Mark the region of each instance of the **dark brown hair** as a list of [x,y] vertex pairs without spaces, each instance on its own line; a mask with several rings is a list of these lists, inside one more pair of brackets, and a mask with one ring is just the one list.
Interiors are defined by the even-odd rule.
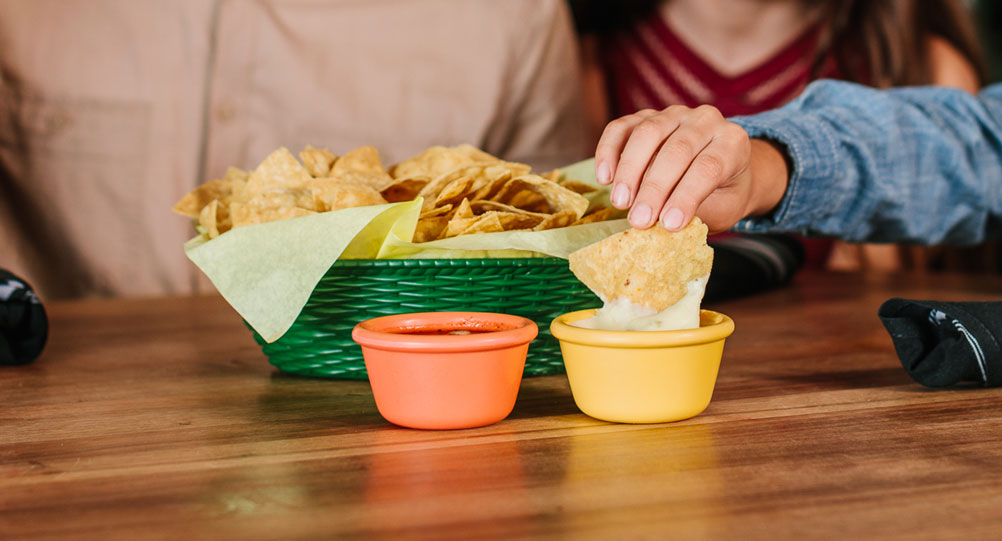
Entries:
[[[987,80],[985,63],[972,19],[963,0],[803,0],[809,6],[819,8],[820,20],[830,21],[825,39],[821,40],[815,70],[819,71],[831,53],[848,80],[880,87],[931,84],[928,40],[929,36],[938,36],[956,48],[973,66],[982,84]],[[629,28],[639,20],[656,15],[657,8],[664,0],[569,0],[578,30],[582,34],[609,35]]]
[[931,84],[928,38],[936,35],[954,47],[972,64],[981,85],[987,80],[987,71],[975,27],[965,4],[960,0],[808,0],[821,8],[822,20],[831,21],[827,38],[823,41],[818,55],[819,63],[831,53],[847,79],[879,87]]

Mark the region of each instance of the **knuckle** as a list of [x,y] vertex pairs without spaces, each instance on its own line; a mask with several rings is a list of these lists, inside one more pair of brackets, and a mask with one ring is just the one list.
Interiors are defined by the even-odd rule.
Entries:
[[696,110],[693,115],[692,124],[713,129],[717,131],[727,122],[717,109],[711,106],[701,106],[701,108]]
[[750,140],[742,129],[742,133],[726,134],[717,141],[714,142],[720,146],[716,146],[720,151],[731,157],[741,157],[748,156],[751,151],[751,144]]
[[616,119],[609,122],[606,126],[605,131],[608,133],[616,133],[621,132],[626,130],[628,126],[632,123],[632,119],[629,117],[621,117]]
[[710,119],[723,118],[720,112],[717,108],[710,105],[704,104],[696,107],[694,111],[696,115],[702,118]]
[[666,206],[672,206],[678,208],[687,214],[694,214],[701,203],[699,196],[686,187],[685,183],[682,183],[671,196]]
[[659,137],[663,135],[665,130],[664,122],[659,117],[655,116],[656,117],[651,117],[638,124],[634,131],[640,136],[645,137]]
[[674,104],[676,105],[671,105],[664,109],[665,113],[676,115],[683,115],[689,113],[693,111],[693,109],[687,106],[679,104]]
[[694,155],[696,147],[692,140],[686,137],[676,136],[669,140],[663,147],[663,152],[672,159],[683,159],[688,160]]
[[630,181],[641,173],[648,164],[645,162],[641,163],[641,161],[629,156],[622,156],[619,162],[617,170],[617,179],[622,175],[625,175],[632,178],[624,178],[624,180]]
[[644,198],[652,198],[652,196],[657,196],[663,200],[665,195],[672,189],[674,183],[666,177],[661,175],[648,175],[642,182],[639,192]]
[[740,155],[745,156],[749,155],[751,152],[751,142],[749,138],[745,132],[740,139],[737,139],[734,145],[737,153]]
[[749,137],[747,131],[743,127],[738,124],[731,122],[727,122],[724,131],[730,136],[737,139],[748,139]]
[[727,168],[727,163],[721,156],[714,154],[701,154],[697,159],[694,165],[698,168],[696,172],[705,178],[718,181],[724,178]]
[[746,131],[739,125],[729,122],[723,130],[723,137],[728,141],[736,144],[747,143],[749,142],[749,137]]
[[680,209],[684,214],[688,216],[695,216],[698,210],[698,206],[696,203],[685,200],[680,200],[671,204]]
[[616,144],[609,135],[607,130],[600,139],[596,146],[596,153],[603,152],[612,152]]
[[697,209],[697,203],[690,197],[679,196],[681,197],[673,197],[669,205],[677,208],[687,215],[694,215]]
[[600,141],[597,145],[595,149],[595,154],[598,159],[611,159],[616,157],[615,147],[610,143]]

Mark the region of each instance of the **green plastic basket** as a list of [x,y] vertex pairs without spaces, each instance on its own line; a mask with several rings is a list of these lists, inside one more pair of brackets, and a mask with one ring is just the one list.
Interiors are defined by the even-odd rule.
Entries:
[[539,327],[538,337],[530,344],[524,372],[525,377],[565,373],[558,342],[548,331],[553,318],[567,312],[600,306],[602,302],[570,272],[567,259],[548,258],[363,260],[342,260],[335,263],[317,285],[304,308],[289,330],[275,342],[268,344],[255,332],[254,336],[271,363],[283,372],[316,377],[347,379],[367,379],[361,348],[351,338],[351,331],[358,322],[378,316],[426,311],[475,311],[513,314],[533,320]]

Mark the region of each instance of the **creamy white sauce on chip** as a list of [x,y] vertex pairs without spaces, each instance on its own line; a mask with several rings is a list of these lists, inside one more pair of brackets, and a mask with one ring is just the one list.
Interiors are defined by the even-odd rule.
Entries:
[[648,307],[632,302],[626,298],[619,298],[608,301],[596,312],[595,316],[571,324],[583,328],[618,331],[657,331],[699,328],[701,302],[709,275],[705,275],[690,281],[686,284],[687,292],[679,301],[660,312]]

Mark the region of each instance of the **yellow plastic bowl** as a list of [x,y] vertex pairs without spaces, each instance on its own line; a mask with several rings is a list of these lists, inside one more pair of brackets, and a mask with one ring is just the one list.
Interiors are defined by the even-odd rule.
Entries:
[[734,330],[734,323],[727,315],[702,309],[699,329],[668,331],[611,331],[587,329],[573,326],[572,322],[590,317],[596,312],[592,309],[560,315],[550,325],[551,334],[559,340],[573,397],[578,407],[589,416],[606,421],[626,423],[655,423],[676,421],[692,417],[702,412],[709,404],[714,388],[725,340]]

